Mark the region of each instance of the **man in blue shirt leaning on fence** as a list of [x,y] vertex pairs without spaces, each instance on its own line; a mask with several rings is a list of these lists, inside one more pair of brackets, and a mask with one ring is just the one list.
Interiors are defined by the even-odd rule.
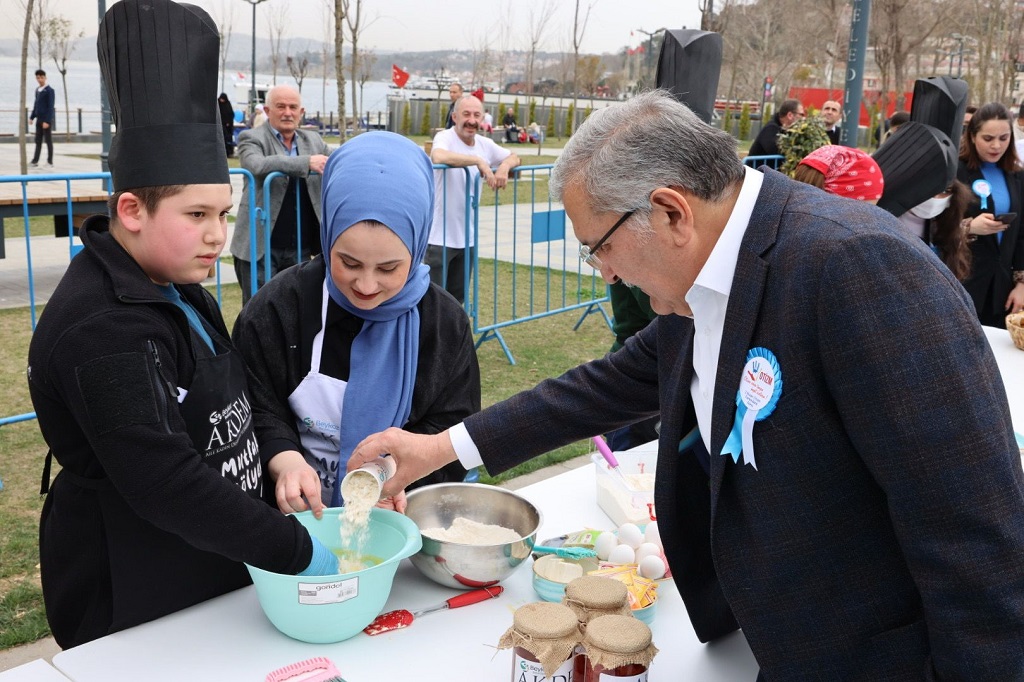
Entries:
[[[278,85],[267,91],[267,124],[241,133],[237,149],[241,167],[253,173],[256,185],[256,207],[261,208],[264,202],[263,183],[271,173],[280,172],[289,177],[279,177],[272,181],[270,189],[269,222],[271,226],[270,253],[270,277],[294,264],[308,260],[320,252],[319,227],[321,207],[321,175],[331,150],[317,132],[301,129],[304,112],[299,92],[291,85]],[[249,204],[250,187],[246,182],[239,204],[237,218],[230,248],[245,304],[251,296],[251,246]],[[260,287],[265,283],[265,237],[262,220],[256,223],[256,254],[257,282]],[[301,255],[299,249],[296,215],[301,210]]]
[[496,144],[488,137],[477,134],[481,128],[484,115],[482,102],[472,95],[466,95],[456,101],[453,117],[455,121],[454,127],[441,131],[435,136],[432,144],[431,159],[434,164],[444,164],[455,168],[451,170],[434,170],[435,186],[434,215],[425,262],[430,268],[431,280],[449,291],[461,304],[465,299],[465,259],[469,259],[471,273],[474,245],[472,231],[467,242],[465,231],[466,203],[466,173],[462,168],[469,168],[470,181],[475,185],[477,176],[481,176],[490,189],[497,190],[505,187],[511,170],[521,164],[520,158],[509,150]]

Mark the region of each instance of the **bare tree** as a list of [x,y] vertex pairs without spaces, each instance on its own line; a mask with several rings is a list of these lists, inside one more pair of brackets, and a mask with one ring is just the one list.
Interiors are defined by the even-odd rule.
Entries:
[[331,0],[324,0],[323,7],[323,32],[321,72],[321,103],[325,110],[321,115],[321,119],[327,113],[326,94],[326,83],[328,76],[329,62],[333,40],[333,17],[334,17]]
[[[583,14],[581,19],[580,8],[581,0],[575,0],[574,7],[574,16],[572,36],[573,56],[573,107],[574,113],[578,108],[577,104],[578,96],[577,92],[579,79],[579,54],[591,10],[596,2],[596,0],[587,0]],[[577,126],[575,116],[572,125],[572,131],[575,132]]]
[[[236,4],[227,0],[222,0],[219,13],[218,30],[220,41],[220,53],[221,91],[225,92],[226,63],[229,45],[232,33],[235,5]],[[227,8],[225,11],[225,4]]]
[[[21,55],[20,112],[25,112],[27,107],[27,65],[29,44],[35,0],[26,0]],[[19,125],[20,171],[23,176],[28,172],[26,129],[25,121],[20,118],[23,114],[19,113]]]
[[84,30],[73,36],[71,21],[60,14],[47,20],[45,34],[48,54],[54,61],[57,69],[61,76],[65,107],[65,130],[66,138],[69,142],[71,137],[69,102],[66,76],[68,71],[67,62],[73,50],[73,41],[80,38],[84,37]]
[[875,48],[875,60],[881,71],[883,112],[887,103],[889,89],[894,88],[896,95],[895,102],[898,110],[904,107],[905,92],[908,84],[908,59],[932,34],[944,18],[944,5],[930,0],[875,0],[871,9],[872,41]]
[[31,28],[32,42],[37,58],[37,69],[43,69],[46,35],[46,23],[49,16],[49,0],[34,0],[34,3],[29,3],[32,8],[31,15]]
[[588,96],[593,97],[597,89],[603,70],[603,63],[600,57],[593,55],[586,55],[581,57],[578,65],[579,79],[579,86]]
[[499,18],[490,33],[497,38],[494,42],[498,45],[498,75],[499,91],[504,91],[506,84],[506,70],[508,66],[508,55],[511,49],[514,21],[514,3],[510,0],[500,0],[499,9]]
[[364,50],[361,54],[359,62],[358,80],[359,86],[359,102],[364,105],[363,90],[365,85],[372,77],[375,65],[378,59],[372,50]]
[[531,5],[528,14],[528,40],[529,48],[527,58],[526,80],[527,84],[527,94],[532,95],[534,86],[535,78],[534,70],[537,51],[543,40],[546,31],[556,8],[555,0],[544,0],[540,6]]
[[275,85],[279,65],[281,61],[281,42],[283,35],[287,30],[290,22],[289,8],[286,4],[268,6],[267,19],[271,44],[272,82]]
[[346,0],[334,0],[334,30],[335,70],[337,82],[337,90],[339,121],[339,131],[341,140],[344,141],[346,134],[346,108],[344,87],[345,81],[343,66],[343,52]]
[[309,64],[309,58],[304,55],[294,56],[288,55],[286,59],[287,66],[291,75],[296,82],[300,94],[302,90],[302,86]]
[[492,59],[492,54],[490,46],[490,39],[486,31],[481,34],[471,34],[469,43],[471,47],[471,83],[474,85],[480,85],[485,84],[490,74]]
[[[352,92],[352,99],[353,111],[357,121],[360,114],[360,103],[357,92],[359,61],[359,53],[358,44],[360,35],[363,29],[362,22],[362,0],[343,0],[345,5],[345,21],[348,28],[351,45],[350,68],[349,72]],[[358,128],[357,123],[353,128]]]

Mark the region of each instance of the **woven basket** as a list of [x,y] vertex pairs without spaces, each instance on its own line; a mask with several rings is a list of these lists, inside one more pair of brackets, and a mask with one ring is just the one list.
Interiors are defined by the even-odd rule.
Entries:
[[1006,325],[1012,339],[1017,348],[1024,350],[1024,312],[1010,314],[1006,316]]

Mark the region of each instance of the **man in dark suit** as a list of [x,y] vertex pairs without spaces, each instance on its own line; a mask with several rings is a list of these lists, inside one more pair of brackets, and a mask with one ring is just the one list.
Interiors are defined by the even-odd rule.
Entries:
[[626,280],[649,293],[657,318],[619,350],[484,410],[442,434],[421,437],[394,429],[370,437],[355,450],[349,468],[389,451],[399,463],[385,495],[449,461],[483,462],[494,474],[549,449],[661,413],[655,503],[666,555],[698,638],[707,642],[741,627],[766,680],[1024,680],[1024,475],[997,366],[964,289],[920,240],[902,235],[894,218],[871,205],[837,198],[768,170],[745,169],[736,158],[732,136],[703,123],[670,96],[654,91],[594,113],[567,144],[551,175],[551,192],[561,197],[585,256],[607,281]]
[[823,103],[820,114],[822,120],[831,144],[839,144],[839,140],[841,132],[841,128],[839,124],[842,114],[840,103],[831,99]]
[[[283,173],[288,177],[278,177],[271,182],[269,212],[271,229],[270,252],[270,277],[292,265],[309,259],[320,251],[321,175],[331,150],[317,132],[300,129],[304,113],[299,92],[291,85],[278,85],[268,90],[266,107],[267,123],[240,133],[237,151],[241,167],[250,171],[255,178],[256,208],[264,208],[264,180],[273,172]],[[250,233],[249,197],[251,189],[247,182],[238,203],[238,212],[230,246],[236,273],[245,304],[251,296],[251,267],[255,248],[258,287],[265,283],[265,229],[263,220],[257,220],[255,244]]]
[[38,86],[35,95],[34,105],[30,115],[30,124],[35,123],[36,130],[35,139],[35,152],[30,165],[34,167],[38,166],[43,142],[47,145],[47,168],[53,168],[53,152],[52,133],[55,120],[55,93],[52,87],[47,84],[46,71],[39,69],[34,73]]
[[796,99],[787,99],[780,106],[778,111],[761,129],[751,146],[748,153],[749,156],[780,155],[777,139],[779,134],[790,127],[798,120],[806,116],[805,110],[802,104]]

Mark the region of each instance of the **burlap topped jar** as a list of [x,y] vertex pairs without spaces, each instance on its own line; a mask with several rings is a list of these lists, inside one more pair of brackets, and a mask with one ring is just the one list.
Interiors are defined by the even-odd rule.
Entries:
[[626,586],[618,580],[600,576],[583,576],[573,580],[566,585],[564,598],[562,603],[572,609],[581,624],[581,630],[585,630],[587,623],[595,618],[604,615],[616,615],[631,616],[631,609],[628,602]]
[[580,633],[576,616],[568,607],[555,603],[542,602],[526,604],[518,608],[513,614],[513,625],[501,637],[498,644],[499,649],[515,648],[527,652],[540,663],[547,677],[552,676],[559,667],[572,657],[575,648],[580,642]]
[[583,641],[589,664],[592,668],[600,667],[611,670],[630,664],[637,664],[648,667],[659,650],[653,645],[651,631],[645,623],[631,616],[607,615],[593,619],[588,624]]

